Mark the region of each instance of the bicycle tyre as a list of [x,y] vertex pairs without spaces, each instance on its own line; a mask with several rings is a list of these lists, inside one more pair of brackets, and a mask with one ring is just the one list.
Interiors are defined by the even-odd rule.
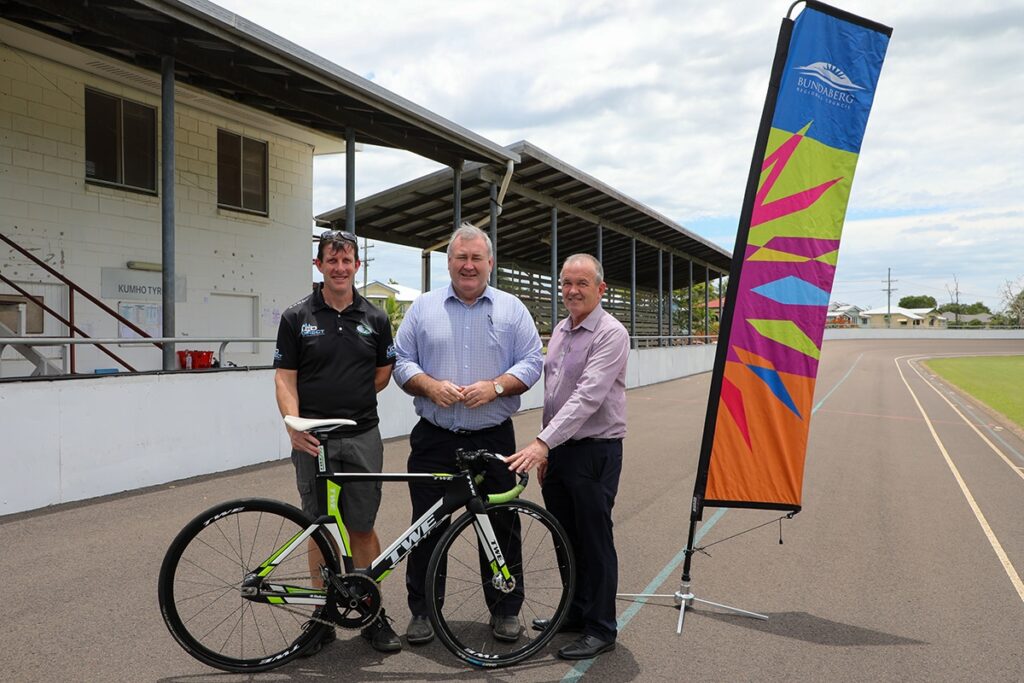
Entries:
[[[267,499],[243,499],[223,503],[200,514],[185,526],[172,542],[163,560],[158,581],[158,595],[163,619],[173,637],[191,656],[212,667],[230,672],[258,672],[278,667],[293,659],[321,638],[327,626],[309,620],[320,608],[312,605],[290,605],[284,607],[250,601],[240,595],[241,579],[312,522],[302,511],[290,505]],[[276,567],[269,579],[312,588],[307,546],[294,551]],[[324,531],[320,528],[311,536],[330,570],[338,572],[338,558]]]
[[[566,617],[575,586],[576,568],[569,538],[560,524],[546,509],[529,501],[516,500],[486,507],[491,520],[505,518],[505,527],[495,532],[507,562],[521,589],[521,594],[504,594],[492,589],[481,573],[490,571],[480,554],[473,514],[468,511],[453,522],[440,538],[428,565],[426,590],[431,620],[438,638],[455,656],[476,667],[493,668],[513,665],[534,655],[551,640]],[[520,636],[513,642],[500,640],[492,634],[492,613],[514,611],[519,622]],[[540,632],[530,629],[534,618],[551,619],[553,626]],[[515,525],[518,520],[521,553],[517,556],[512,543]]]

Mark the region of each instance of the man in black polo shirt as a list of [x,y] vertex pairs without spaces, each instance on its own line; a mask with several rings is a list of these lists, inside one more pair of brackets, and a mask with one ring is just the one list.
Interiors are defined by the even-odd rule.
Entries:
[[[323,284],[304,299],[287,309],[281,319],[274,359],[276,396],[281,414],[312,418],[346,418],[356,421],[356,426],[335,429],[328,444],[328,470],[344,472],[382,472],[383,448],[378,423],[376,394],[388,385],[396,357],[389,318],[356,292],[353,284],[360,264],[356,239],[352,233],[332,230],[322,234],[315,263],[324,278]],[[381,496],[381,482],[347,483],[342,500],[342,511],[351,542],[353,559],[356,567],[367,567],[381,552],[379,540],[373,528]],[[317,472],[318,441],[312,435],[287,428],[293,449],[292,454],[303,510],[314,518],[326,512],[318,508],[314,477]],[[375,649],[384,652],[401,650],[401,643],[381,611],[381,616],[361,633]],[[334,629],[328,630],[320,645],[335,639]],[[311,571],[315,570],[319,557],[310,557]]]

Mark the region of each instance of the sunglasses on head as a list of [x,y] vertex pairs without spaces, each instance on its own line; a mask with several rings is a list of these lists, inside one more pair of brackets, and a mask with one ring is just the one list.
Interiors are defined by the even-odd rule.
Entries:
[[320,242],[322,243],[336,240],[340,240],[352,243],[353,244],[358,244],[356,235],[349,231],[335,230],[327,230],[320,234]]

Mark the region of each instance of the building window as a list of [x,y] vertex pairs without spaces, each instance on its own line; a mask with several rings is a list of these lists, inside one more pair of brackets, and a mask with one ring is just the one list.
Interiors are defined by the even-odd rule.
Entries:
[[42,334],[44,330],[43,308],[39,304],[43,302],[43,296],[37,296],[35,300],[28,297],[18,295],[0,294],[0,325],[6,326],[7,330],[0,329],[0,336],[7,336],[9,330],[16,336],[27,334]]
[[266,215],[268,211],[267,195],[268,161],[267,143],[222,130],[218,130],[217,146],[218,154],[218,206]]
[[85,89],[86,180],[117,185],[130,189],[156,193],[156,164],[157,160],[156,143],[156,108],[95,91]]

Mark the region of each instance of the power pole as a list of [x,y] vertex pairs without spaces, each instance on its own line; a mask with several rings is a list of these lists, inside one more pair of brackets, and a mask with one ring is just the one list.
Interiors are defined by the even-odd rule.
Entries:
[[366,236],[363,239],[363,256],[361,265],[363,272],[363,295],[365,296],[366,292],[368,276],[369,263],[375,259],[368,256],[368,249],[373,248],[374,245],[369,245]]
[[886,327],[891,329],[891,302],[892,292],[897,291],[897,289],[892,287],[892,283],[899,280],[892,280],[891,275],[891,266],[888,270],[888,275],[887,280],[882,282],[888,286],[881,291],[887,292],[888,296],[887,312],[886,317]]

